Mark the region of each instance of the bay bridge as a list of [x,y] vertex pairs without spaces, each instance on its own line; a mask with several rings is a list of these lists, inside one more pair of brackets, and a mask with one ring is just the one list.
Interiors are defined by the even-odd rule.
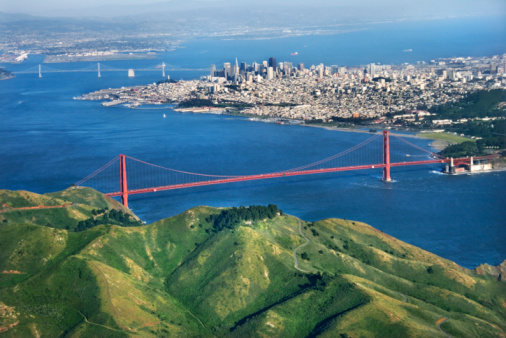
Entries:
[[[470,158],[444,158],[428,149],[425,149],[387,131],[383,131],[348,149],[321,160],[289,169],[273,172],[243,175],[221,175],[184,171],[153,164],[124,155],[119,155],[91,174],[75,184],[77,186],[88,186],[102,192],[107,196],[114,197],[120,197],[123,205],[128,207],[128,196],[130,195],[229,183],[291,177],[305,175],[310,175],[372,169],[382,170],[382,179],[386,182],[391,182],[391,169],[397,167],[436,164],[444,164],[452,166],[467,165],[472,167],[473,161],[492,160],[498,156],[493,155]],[[395,141],[391,143],[390,136]],[[391,151],[393,145],[395,151]]]
[[166,71],[208,71],[208,69],[200,68],[181,68],[170,65],[166,65],[165,62],[145,68],[118,68],[99,63],[90,65],[79,69],[71,69],[55,68],[44,64],[40,64],[21,71],[13,71],[14,74],[37,74],[41,79],[45,73],[68,73],[91,72],[96,72],[99,78],[103,72],[125,72],[130,77],[134,76],[135,72],[160,72],[164,78],[166,75]]

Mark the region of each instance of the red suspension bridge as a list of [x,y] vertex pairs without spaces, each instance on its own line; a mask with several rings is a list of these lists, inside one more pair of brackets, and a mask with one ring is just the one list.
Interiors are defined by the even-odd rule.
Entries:
[[[443,158],[427,149],[418,146],[402,138],[392,135],[399,144],[423,155],[409,155],[402,149],[395,152],[395,159],[391,161],[391,147],[389,131],[383,131],[352,147],[337,154],[316,162],[283,171],[249,175],[215,175],[176,170],[152,164],[124,155],[120,155],[82,180],[74,185],[79,186],[90,186],[111,197],[121,197],[121,203],[128,207],[128,195],[220,184],[296,176],[370,169],[383,169],[383,180],[387,182],[391,181],[390,171],[392,167],[450,163],[455,166],[472,164],[473,158],[460,158],[456,159]],[[476,160],[487,160],[496,157],[492,155],[474,158]],[[381,138],[381,144],[372,142]],[[127,159],[129,163],[127,176]],[[426,159],[417,160],[421,156]],[[119,161],[119,169],[117,165]]]

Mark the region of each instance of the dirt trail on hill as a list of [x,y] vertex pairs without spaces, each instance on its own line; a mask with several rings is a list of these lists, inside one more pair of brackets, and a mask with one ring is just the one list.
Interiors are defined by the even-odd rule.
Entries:
[[302,223],[300,219],[298,219],[299,225],[299,231],[301,235],[306,241],[306,243],[304,243],[296,248],[294,251],[294,260],[295,262],[294,267],[298,270],[304,273],[308,273],[308,271],[303,270],[299,268],[299,264],[297,254],[298,250],[304,247],[310,243],[310,240],[303,234],[302,229]]
[[442,329],[440,326],[444,323],[450,319],[448,317],[444,317],[436,321],[436,327],[448,337],[450,337],[451,338],[452,336]]
[[[14,211],[33,210],[46,209],[52,209],[65,208],[73,205],[75,203],[69,203],[65,204],[56,206],[43,206],[41,205],[32,207],[28,207],[14,208],[6,210],[0,210],[0,213],[2,213]],[[4,204],[3,207],[6,207]]]

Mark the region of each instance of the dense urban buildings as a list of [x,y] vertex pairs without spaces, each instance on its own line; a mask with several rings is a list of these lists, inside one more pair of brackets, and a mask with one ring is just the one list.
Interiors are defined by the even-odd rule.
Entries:
[[[250,115],[304,121],[319,120],[325,122],[335,118],[359,118],[366,119],[377,118],[380,123],[385,115],[400,113],[395,118],[416,120],[423,119],[427,109],[433,106],[457,101],[469,93],[479,90],[506,88],[506,55],[476,58],[466,57],[434,60],[428,63],[420,62],[415,64],[387,65],[372,64],[352,67],[318,64],[305,69],[304,63],[294,67],[291,62],[279,62],[273,57],[266,61],[249,65],[244,62],[225,63],[221,69],[211,64],[209,75],[203,77],[199,80],[161,83],[137,88],[115,89],[104,90],[80,97],[84,99],[112,100],[105,105],[126,103],[136,106],[142,104],[169,102],[169,103],[196,102],[196,106],[200,107],[202,102],[209,102],[209,109],[199,107],[199,111],[215,111],[228,105],[232,107],[241,107],[241,112]],[[436,124],[444,124],[449,122],[434,120]]]

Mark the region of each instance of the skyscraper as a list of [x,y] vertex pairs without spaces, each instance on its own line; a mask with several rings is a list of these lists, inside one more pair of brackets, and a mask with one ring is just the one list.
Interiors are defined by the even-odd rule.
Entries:
[[490,66],[490,74],[493,75],[497,74],[498,64],[495,63],[491,63]]
[[375,65],[376,64],[372,63],[371,62],[369,72],[371,78],[372,80],[375,76]]
[[213,77],[215,76],[216,68],[216,67],[213,63],[210,67],[210,76]]
[[247,70],[248,66],[246,62],[241,62],[240,68],[240,72],[241,74],[245,74]]
[[224,63],[224,67],[222,68],[224,68],[225,78],[228,79],[233,75],[232,73],[231,64],[229,62],[225,62],[227,63]]
[[268,66],[274,68],[272,69],[276,69],[276,58],[274,57],[270,57],[268,62]]
[[272,80],[274,76],[274,72],[272,67],[268,67],[267,72],[267,80]]

